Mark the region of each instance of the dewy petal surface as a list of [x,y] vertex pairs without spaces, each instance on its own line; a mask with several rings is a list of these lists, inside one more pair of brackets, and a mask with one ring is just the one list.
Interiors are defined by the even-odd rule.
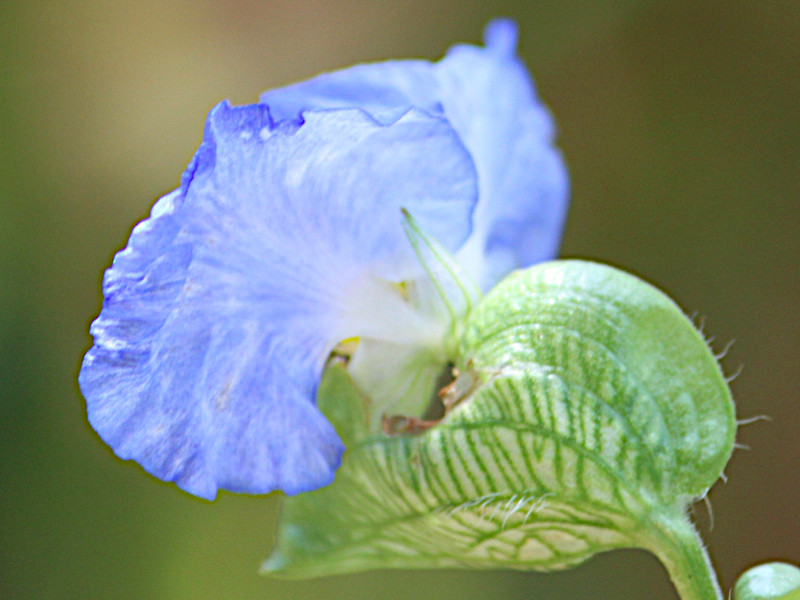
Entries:
[[454,46],[438,64],[420,60],[393,61],[355,66],[263,94],[262,98],[280,118],[293,118],[308,108],[360,107],[382,122],[391,121],[411,107],[448,118],[475,161],[480,187],[479,201],[475,211],[472,235],[456,255],[463,267],[486,291],[511,270],[554,258],[559,244],[567,207],[568,177],[560,152],[553,145],[555,132],[551,116],[537,98],[531,79],[515,52],[517,37],[516,26],[509,20],[496,20],[486,28],[486,48],[467,45]]
[[330,483],[343,449],[336,432],[312,404],[324,361],[335,344],[350,336],[393,337],[400,331],[409,338],[427,326],[405,309],[390,283],[413,274],[418,267],[402,228],[401,207],[409,210],[445,247],[458,248],[468,235],[477,191],[473,162],[447,121],[413,110],[381,124],[360,110],[308,111],[295,121],[275,121],[264,104],[233,108],[223,102],[210,113],[203,144],[184,175],[182,187],[158,201],[149,219],[138,225],[104,277],[104,308],[91,328],[95,344],[86,355],[79,379],[92,425],[121,458],[136,460],[149,472],[198,496],[212,499],[219,488],[261,494],[280,489],[291,495]]

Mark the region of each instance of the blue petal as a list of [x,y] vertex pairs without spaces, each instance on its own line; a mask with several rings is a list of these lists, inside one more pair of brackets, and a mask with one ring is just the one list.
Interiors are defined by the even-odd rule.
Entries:
[[293,118],[310,108],[360,107],[382,122],[390,121],[413,106],[432,115],[442,115],[451,122],[475,161],[480,187],[480,199],[475,211],[472,236],[456,256],[470,275],[486,290],[512,269],[554,258],[559,244],[567,207],[568,179],[562,157],[553,144],[554,126],[548,112],[537,99],[530,77],[515,54],[517,27],[509,20],[498,20],[489,24],[485,33],[487,48],[464,45],[453,47],[443,60],[434,64],[421,60],[398,61],[356,66],[263,94],[261,99],[283,118]]
[[260,100],[269,105],[271,113],[277,118],[284,119],[296,118],[305,111],[311,109],[356,107],[365,111],[383,123],[391,122],[413,107],[432,114],[441,115],[443,110],[436,92],[437,86],[431,63],[423,60],[404,60],[358,65],[342,70],[317,76],[313,79],[263,93]]
[[412,110],[391,124],[379,124],[360,110],[312,111],[293,121],[275,121],[264,104],[231,109],[225,102],[211,112],[203,144],[185,173],[181,188],[158,201],[149,219],[138,225],[104,277],[104,306],[91,329],[95,344],[85,357],[79,380],[92,425],[121,458],[136,460],[149,472],[198,496],[213,499],[218,488],[261,494],[280,489],[291,495],[330,483],[343,449],[336,432],[312,404],[324,361],[336,343],[352,335],[393,336],[393,328],[413,329],[414,323],[385,323],[381,311],[366,315],[362,307],[376,304],[402,316],[383,295],[392,282],[415,271],[416,261],[403,233],[401,207],[407,208],[449,248],[459,247],[467,236],[476,195],[476,177],[470,157],[447,122]]
[[437,74],[446,115],[465,143],[476,163],[480,186],[480,200],[475,212],[473,236],[456,256],[485,291],[511,270],[554,258],[559,245],[567,208],[568,178],[560,152],[554,147],[554,125],[545,107],[537,100],[532,83],[525,68],[515,55],[516,27],[509,21],[494,21],[486,30],[486,50],[466,45],[453,47],[437,66]]

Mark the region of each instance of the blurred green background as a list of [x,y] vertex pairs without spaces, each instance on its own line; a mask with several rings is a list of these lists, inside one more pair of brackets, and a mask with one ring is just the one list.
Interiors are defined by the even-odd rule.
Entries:
[[675,598],[664,571],[647,553],[628,551],[602,555],[574,570],[548,575],[498,571],[379,572],[302,582],[285,582],[259,577],[256,569],[273,544],[278,499],[222,495],[214,504],[198,501],[114,458],[88,426],[75,378],[83,352],[89,347],[88,324],[100,309],[99,278],[135,222],[146,215],[154,199],[173,188],[200,140],[206,112],[220,99],[250,103],[264,89],[352,63],[392,57],[439,57],[453,41],[478,41],[484,23],[495,14],[513,16],[521,25],[523,54],[560,126],[560,142],[572,170],[573,198],[562,255],[595,258],[621,266],[661,286],[700,322],[718,350],[737,340],[722,363],[729,374],[744,368],[732,385],[740,416],[770,415],[773,420],[744,427],[738,439],[753,450],[736,452],[727,470],[728,482],[713,489],[714,529],[702,504],[695,513],[726,589],[752,562],[779,557],[800,563],[800,378],[798,374],[800,229],[800,4],[796,1],[723,0],[674,2],[636,0],[535,2],[311,0],[151,1],[0,2],[0,388],[0,599],[379,599]]

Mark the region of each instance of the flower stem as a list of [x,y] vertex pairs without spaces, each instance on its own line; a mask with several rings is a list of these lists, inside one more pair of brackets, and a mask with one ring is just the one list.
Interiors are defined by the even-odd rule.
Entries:
[[709,556],[697,531],[687,517],[683,514],[669,515],[653,516],[652,523],[656,526],[650,530],[650,539],[644,541],[647,548],[661,560],[669,574],[681,600],[725,600]]

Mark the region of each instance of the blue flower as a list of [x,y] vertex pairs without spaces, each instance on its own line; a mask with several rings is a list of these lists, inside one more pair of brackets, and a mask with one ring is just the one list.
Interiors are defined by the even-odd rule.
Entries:
[[514,23],[504,18],[490,23],[485,32],[486,49],[465,44],[452,47],[438,64],[420,60],[393,61],[363,65],[323,75],[309,81],[264,93],[261,97],[276,118],[295,118],[307,109],[357,107],[367,111],[380,122],[389,123],[412,107],[448,120],[472,156],[477,170],[480,198],[475,210],[470,238],[459,250],[455,257],[485,292],[511,270],[553,258],[557,252],[567,208],[568,180],[561,156],[553,147],[554,126],[548,111],[537,99],[526,69],[516,56],[517,31]]
[[421,303],[410,301],[408,291],[426,275],[403,229],[402,208],[486,290],[511,269],[554,256],[566,207],[567,181],[560,155],[552,146],[553,128],[549,116],[535,98],[529,78],[514,54],[516,31],[508,21],[498,21],[487,29],[487,48],[455,46],[441,62],[401,61],[355,67],[264,94],[259,104],[235,108],[221,102],[209,115],[202,144],[183,176],[181,186],[155,203],[150,218],[137,225],[103,278],[103,309],[90,328],[95,344],[85,356],[79,379],[92,426],[120,457],[137,461],[149,472],[198,496],[213,499],[218,489],[252,493],[309,491],[330,483],[344,450],[337,434],[313,403],[326,358],[341,341],[359,339],[353,366],[355,380],[371,391],[383,380],[371,376],[382,362],[396,378],[418,368],[434,373],[447,358],[442,341],[449,324]]

